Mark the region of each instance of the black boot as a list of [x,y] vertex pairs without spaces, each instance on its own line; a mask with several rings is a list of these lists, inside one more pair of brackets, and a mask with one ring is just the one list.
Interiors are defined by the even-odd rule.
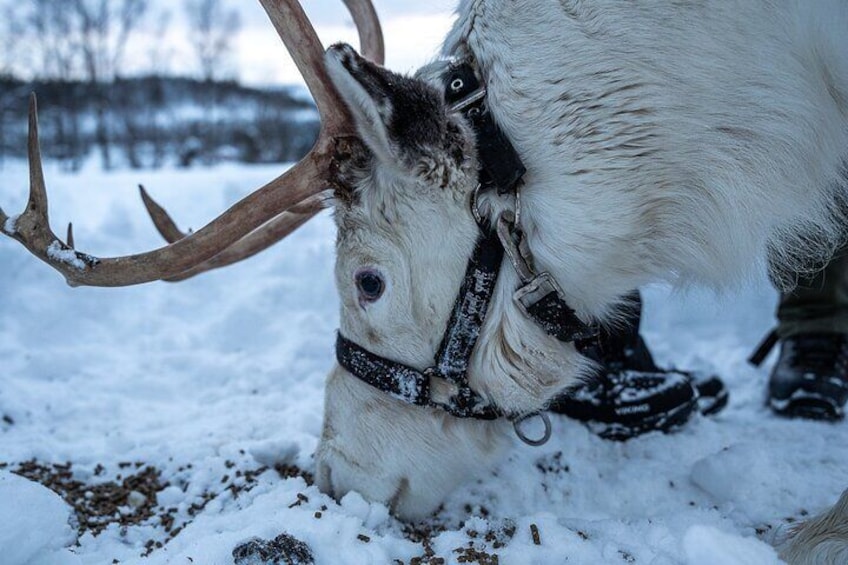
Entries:
[[[834,332],[794,334],[782,339],[779,358],[770,375],[768,390],[768,404],[775,413],[782,416],[834,421],[844,419],[844,408],[848,399],[848,335]],[[777,340],[774,333],[751,359],[753,363],[759,365]]]
[[843,418],[848,392],[848,354],[846,350],[848,339],[848,243],[836,252],[824,270],[800,276],[795,289],[782,294],[777,311],[778,327],[763,343],[750,361],[759,366],[773,345],[779,341],[781,345],[779,360],[770,374],[767,403],[774,412],[782,416],[827,420],[839,420]]
[[715,413],[727,404],[727,392],[721,380],[713,376],[707,377],[682,371],[658,368],[647,346],[639,333],[641,309],[641,300],[638,293],[634,293],[627,308],[623,312],[621,325],[613,330],[603,330],[596,340],[582,345],[580,352],[598,363],[601,367],[593,379],[574,388],[553,402],[549,409],[589,423],[600,436],[609,439],[623,440],[652,431],[672,431],[684,425],[696,408],[705,414]]

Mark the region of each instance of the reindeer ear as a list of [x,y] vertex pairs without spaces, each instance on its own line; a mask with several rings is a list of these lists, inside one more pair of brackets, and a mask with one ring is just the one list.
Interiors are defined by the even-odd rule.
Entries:
[[441,94],[423,81],[393,73],[359,56],[353,48],[345,44],[337,44],[328,49],[326,59],[328,74],[353,115],[359,134],[372,152],[381,160],[408,169],[419,169],[422,159],[426,159],[436,151],[444,151],[446,138],[455,128],[450,128]]

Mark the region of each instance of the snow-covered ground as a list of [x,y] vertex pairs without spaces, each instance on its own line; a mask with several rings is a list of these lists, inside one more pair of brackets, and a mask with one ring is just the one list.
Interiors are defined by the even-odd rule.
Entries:
[[[848,484],[848,425],[779,420],[762,407],[767,368],[753,370],[744,360],[771,324],[775,294],[762,279],[719,300],[705,292],[670,293],[662,288],[647,290],[645,334],[662,362],[717,372],[728,381],[731,405],[716,418],[698,418],[677,434],[644,436],[622,444],[601,440],[578,423],[554,416],[554,439],[539,449],[516,443],[496,471],[455,491],[429,527],[429,539],[422,544],[420,530],[394,521],[383,507],[351,494],[338,503],[306,483],[321,428],[323,378],[331,364],[338,309],[332,276],[334,226],[324,214],[284,242],[246,262],[178,284],[158,283],[123,289],[74,289],[9,238],[0,239],[0,562],[5,564],[232,563],[232,548],[252,535],[269,540],[284,531],[310,545],[318,564],[437,563],[493,563],[495,553],[502,564],[547,563],[758,564],[778,561],[771,545],[786,535],[790,523],[833,503]],[[63,174],[48,166],[47,175],[54,229],[73,219],[77,246],[96,255],[128,254],[160,245],[142,208],[135,187],[140,181],[186,226],[199,227],[241,196],[280,173],[280,167],[221,167],[210,170]],[[103,504],[104,483],[127,483],[112,502],[118,516],[95,536],[91,529],[79,537],[73,511],[48,489],[9,472],[23,468],[77,492],[75,503]],[[18,213],[25,203],[26,165],[8,163],[0,172],[0,202],[7,213]]]

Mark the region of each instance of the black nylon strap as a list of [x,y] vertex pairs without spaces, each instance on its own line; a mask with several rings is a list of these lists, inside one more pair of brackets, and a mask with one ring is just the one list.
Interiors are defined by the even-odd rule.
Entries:
[[437,403],[432,400],[430,392],[430,372],[422,372],[401,363],[389,360],[374,354],[338,333],[336,344],[336,357],[340,365],[353,375],[365,383],[405,403],[423,407],[427,406],[440,408],[456,417],[489,420],[497,419],[502,415],[495,407],[488,404],[478,395],[466,385],[458,386],[457,395],[446,404]]
[[405,365],[376,355],[347,339],[338,332],[336,344],[336,356],[339,364],[349,372],[361,380],[403,402],[420,406],[430,406],[430,379],[421,372]]
[[541,299],[527,307],[527,313],[551,336],[562,342],[575,342],[593,337],[597,334],[597,329],[586,325],[556,292],[550,292]]
[[[488,110],[485,97],[464,107],[461,111],[471,124],[475,132],[478,156],[483,166],[479,179],[485,188],[495,187],[499,194],[511,193],[525,173],[526,169],[513,145],[498,126]],[[446,87],[445,98],[448,105],[455,105],[482,88],[472,66],[466,63],[451,65],[445,80]]]
[[504,250],[494,230],[486,228],[477,242],[472,258],[467,265],[467,269],[436,357],[434,369],[437,375],[457,384],[467,384],[467,374],[469,362],[485,319],[498,277],[504,254]]

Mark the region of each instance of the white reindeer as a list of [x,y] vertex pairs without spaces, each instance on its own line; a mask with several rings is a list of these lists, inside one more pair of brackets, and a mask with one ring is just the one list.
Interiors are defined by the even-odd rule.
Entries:
[[[390,73],[342,45],[328,49],[323,74],[321,47],[294,1],[260,0],[304,73],[322,113],[324,128],[313,152],[285,176],[254,193],[199,232],[182,238],[152,201],[147,204],[171,246],[130,258],[98,259],[75,251],[49,231],[35,134],[30,145],[34,168],[30,205],[21,217],[0,216],[0,226],[76,284],[119,285],[184,277],[238,260],[279,239],[312,214],[329,184],[338,229],[336,277],[342,306],[340,335],[365,353],[407,367],[411,375],[426,378],[428,406],[409,406],[420,391],[398,377],[393,396],[351,374],[351,361],[333,368],[327,380],[324,429],[316,457],[318,486],[336,497],[355,489],[371,500],[385,501],[400,518],[415,519],[431,514],[454,487],[497,460],[510,428],[508,421],[455,417],[443,409],[463,390],[512,419],[535,413],[586,373],[589,365],[572,344],[554,338],[513,299],[528,277],[520,276],[521,260],[505,260],[468,363],[465,388],[442,378],[436,359],[481,228],[478,223],[519,227],[537,273],[548,272],[583,323],[606,323],[623,296],[645,283],[666,280],[724,285],[767,265],[775,278],[824,260],[840,241],[848,155],[848,4],[843,0],[620,1],[616,0],[462,0],[440,58],[410,78]],[[458,62],[467,62],[483,86],[475,103],[496,122],[523,161],[526,172],[514,193],[477,190],[485,162],[465,103],[446,100],[446,78]],[[379,61],[382,52],[372,24],[363,50]],[[347,2],[364,23],[362,0]],[[385,381],[398,376],[398,366],[386,369]]]
[[[551,272],[582,319],[604,319],[619,298],[638,286],[657,280],[684,279],[722,285],[770,262],[773,269],[802,267],[804,259],[826,256],[838,239],[837,192],[845,189],[848,147],[848,5],[844,2],[622,2],[601,0],[564,2],[464,1],[443,52],[444,59],[474,59],[486,85],[489,110],[520,153],[527,168],[521,193],[521,222],[538,267]],[[353,199],[336,199],[335,212],[339,228],[337,282],[342,299],[341,333],[377,354],[422,369],[431,366],[478,230],[467,203],[478,181],[473,139],[460,115],[449,112],[443,101],[443,64],[437,61],[407,80],[362,61],[350,48],[335,47],[326,55],[329,74],[352,112],[371,157],[361,171]],[[317,454],[319,485],[339,495],[353,488],[374,499],[391,501],[400,515],[418,517],[431,512],[456,483],[497,454],[500,426],[453,418],[441,411],[406,407],[336,367],[328,379],[324,435]],[[520,282],[508,263],[504,268],[468,373],[471,388],[508,413],[531,413],[578,379],[585,364],[574,348],[552,339],[517,307],[511,297]],[[363,267],[379,272],[387,287],[379,300],[364,302],[354,276]],[[395,129],[396,120],[411,129]]]

